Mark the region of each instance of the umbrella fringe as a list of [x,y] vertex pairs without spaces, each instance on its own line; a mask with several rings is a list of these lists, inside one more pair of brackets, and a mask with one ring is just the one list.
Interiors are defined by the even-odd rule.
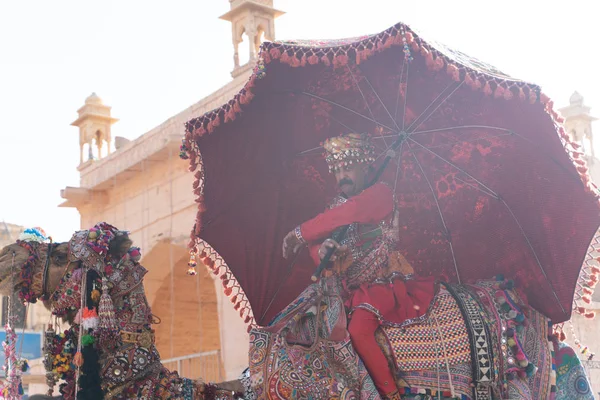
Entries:
[[540,101],[539,87],[502,76],[490,75],[466,66],[462,66],[422,39],[406,25],[400,23],[378,34],[366,37],[352,43],[328,47],[312,46],[282,42],[266,42],[261,45],[257,63],[247,83],[234,98],[221,107],[191,120],[186,123],[186,136],[200,136],[212,132],[223,122],[232,122],[241,112],[241,105],[247,105],[253,98],[252,89],[257,81],[266,75],[265,65],[277,60],[281,63],[294,67],[321,64],[328,66],[332,65],[336,68],[346,66],[353,59],[358,65],[376,54],[396,46],[403,46],[407,59],[412,59],[412,54],[419,54],[425,59],[427,67],[434,71],[444,70],[457,82],[467,77],[467,83],[475,90],[482,90],[486,84],[493,85],[494,91],[489,91],[489,95],[496,93],[496,97],[511,100],[517,92],[520,99],[526,97],[533,103]]
[[247,326],[247,331],[250,332],[256,325],[254,316],[248,299],[239,283],[221,256],[205,242],[200,239],[194,238],[190,244],[192,248],[192,254],[197,255],[199,261],[203,263],[207,270],[218,276],[222,283],[223,288],[223,292],[230,300],[234,305],[234,309],[238,312],[240,317]]

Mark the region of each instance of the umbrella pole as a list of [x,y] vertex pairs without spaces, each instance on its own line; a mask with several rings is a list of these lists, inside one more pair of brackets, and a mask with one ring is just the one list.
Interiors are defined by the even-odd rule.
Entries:
[[[267,307],[261,316],[261,321],[263,321],[267,313],[270,309],[278,295],[283,285],[279,284],[275,293],[272,297]],[[295,254],[293,259],[292,260],[292,261],[288,267],[286,275],[282,282],[286,282],[289,277],[291,272],[297,261],[301,252],[301,250]]]
[[[379,179],[387,167],[390,161],[395,155],[395,150],[405,141],[409,134],[402,132],[397,139],[392,145],[382,164],[378,169],[374,177],[367,186],[367,188],[377,183]],[[334,248],[328,248],[326,253],[319,265],[311,277],[312,282],[316,282],[325,268],[326,268],[335,250]],[[349,225],[336,229],[332,235],[331,239],[339,243],[345,236],[349,228]]]

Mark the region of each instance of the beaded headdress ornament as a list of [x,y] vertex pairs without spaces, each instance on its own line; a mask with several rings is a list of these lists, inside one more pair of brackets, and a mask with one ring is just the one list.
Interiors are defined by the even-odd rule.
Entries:
[[329,171],[332,172],[339,170],[340,168],[359,163],[372,163],[375,159],[375,149],[369,140],[369,136],[365,134],[350,133],[339,136],[330,138],[323,143],[323,147],[325,151],[325,159],[329,167]]

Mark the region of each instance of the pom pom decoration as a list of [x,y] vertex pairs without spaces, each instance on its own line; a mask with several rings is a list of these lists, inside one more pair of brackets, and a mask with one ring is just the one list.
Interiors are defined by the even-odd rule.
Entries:
[[73,359],[73,362],[75,366],[80,367],[83,365],[83,357],[82,353],[78,351],[75,355]]
[[132,261],[133,260],[135,262],[139,262],[141,258],[141,254],[140,249],[136,247],[132,247],[129,251],[129,255]]
[[18,240],[26,242],[32,242],[43,243],[48,242],[49,238],[43,229],[39,227],[29,228],[24,230],[20,235]]
[[92,301],[96,304],[100,301],[101,295],[100,291],[96,289],[94,289],[91,294]]
[[94,336],[87,334],[82,337],[82,345],[85,346],[93,345],[95,342]]
[[99,318],[95,308],[89,309],[91,308],[84,308],[83,312],[82,325],[84,330],[87,331],[91,329],[96,329],[98,326],[99,322]]

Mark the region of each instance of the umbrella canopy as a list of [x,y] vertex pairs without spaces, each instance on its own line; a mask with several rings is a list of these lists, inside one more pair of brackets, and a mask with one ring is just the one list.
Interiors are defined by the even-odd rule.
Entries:
[[309,284],[314,267],[305,253],[291,266],[281,256],[282,237],[296,226],[322,211],[336,190],[318,146],[325,138],[349,132],[370,133],[378,150],[377,165],[388,156],[392,157],[382,177],[394,186],[400,213],[400,250],[420,275],[445,275],[450,281],[465,282],[501,274],[516,279],[532,306],[558,323],[570,318],[576,286],[588,248],[600,224],[599,203],[582,156],[561,127],[561,119],[537,86],[513,79],[490,66],[437,43],[427,42],[405,25],[398,24],[380,34],[339,41],[302,41],[263,43],[255,71],[241,92],[220,108],[188,122],[182,150],[196,176],[194,187],[199,208],[191,245],[199,250],[201,259],[222,279],[225,290],[248,323],[265,324]]

